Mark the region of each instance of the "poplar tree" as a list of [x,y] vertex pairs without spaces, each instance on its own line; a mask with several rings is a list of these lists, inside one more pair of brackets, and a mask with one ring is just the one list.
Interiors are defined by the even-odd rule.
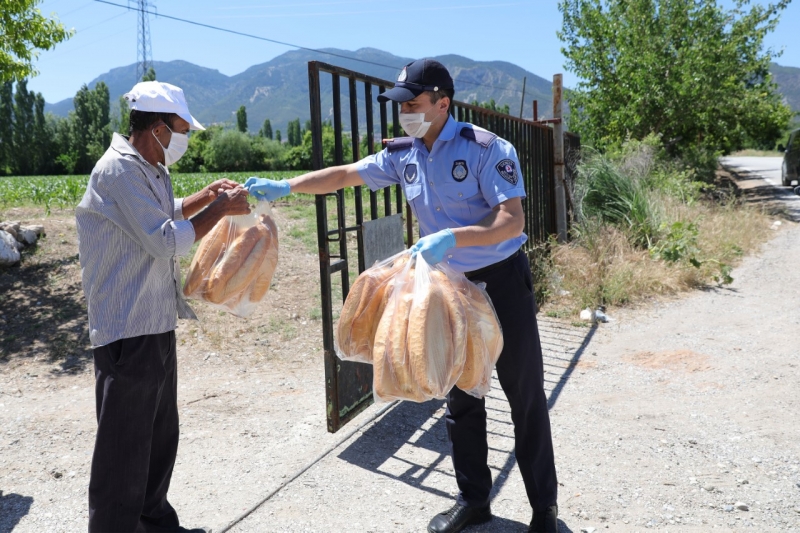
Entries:
[[0,174],[9,174],[12,172],[13,162],[12,158],[13,150],[13,84],[10,80],[5,82],[0,82]]

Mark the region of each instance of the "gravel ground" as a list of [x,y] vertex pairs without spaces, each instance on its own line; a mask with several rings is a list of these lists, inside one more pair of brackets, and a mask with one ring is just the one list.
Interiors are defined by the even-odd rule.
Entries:
[[[560,490],[561,531],[708,531],[713,530],[800,531],[800,354],[794,335],[800,319],[800,227],[785,220],[759,255],[746,259],[733,273],[733,286],[696,292],[687,297],[626,310],[608,310],[615,321],[592,328],[540,317]],[[288,245],[282,259],[297,267],[279,279],[269,307],[249,322],[270,325],[261,337],[209,309],[201,309],[204,326],[183,322],[179,329],[179,403],[182,425],[181,442],[170,497],[186,526],[209,525],[219,532],[283,484],[283,488],[228,530],[233,531],[422,531],[432,515],[450,506],[456,490],[448,453],[442,402],[397,403],[342,443],[351,426],[332,436],[326,430],[319,322],[307,318],[314,301],[315,266],[305,251]],[[95,425],[91,364],[73,366],[71,371],[35,353],[5,361],[0,368],[0,532],[86,531],[86,492]],[[494,520],[470,531],[523,532],[531,516],[513,453],[513,429],[504,396],[496,383],[488,398]],[[383,406],[373,406],[350,424],[354,428],[376,415]],[[302,287],[308,302],[290,295],[287,287]],[[272,327],[275,315],[284,321]],[[295,474],[316,460],[301,476]]]

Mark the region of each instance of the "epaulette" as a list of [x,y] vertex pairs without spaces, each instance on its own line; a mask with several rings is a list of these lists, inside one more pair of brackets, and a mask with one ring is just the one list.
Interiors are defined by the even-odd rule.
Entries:
[[460,130],[460,135],[465,138],[481,145],[487,148],[498,136],[486,130],[479,129],[477,130],[470,126],[465,126]]
[[409,149],[412,147],[414,139],[413,137],[396,137],[398,138],[383,139],[382,142],[383,146],[390,152],[394,152],[400,150]]

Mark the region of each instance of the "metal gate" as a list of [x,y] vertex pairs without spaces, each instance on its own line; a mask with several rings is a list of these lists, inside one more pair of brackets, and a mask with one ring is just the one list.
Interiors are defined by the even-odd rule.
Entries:
[[[340,361],[335,354],[334,341],[335,319],[356,276],[378,259],[384,258],[413,243],[417,232],[410,209],[404,200],[401,185],[373,192],[358,187],[316,197],[317,226],[321,283],[321,303],[328,431],[335,432],[372,403],[372,365]],[[399,125],[399,105],[394,102],[378,103],[376,97],[395,85],[391,82],[313,60],[308,65],[313,156],[312,161],[313,170],[354,162],[376,151],[376,140],[403,135]],[[528,249],[545,240],[556,231],[554,194],[553,133],[549,127],[454,100],[451,111],[455,119],[480,126],[510,141],[516,147],[527,194],[523,204],[525,211],[525,231],[529,238]],[[326,162],[325,144],[330,148],[332,142],[333,154]]]

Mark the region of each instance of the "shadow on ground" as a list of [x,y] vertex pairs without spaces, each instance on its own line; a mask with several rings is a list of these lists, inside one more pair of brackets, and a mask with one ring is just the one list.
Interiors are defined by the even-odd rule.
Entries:
[[729,174],[739,190],[739,194],[746,197],[748,203],[760,207],[769,215],[796,222],[800,222],[800,197],[795,195],[792,188],[775,186],[766,181],[758,173],[729,167],[724,167]]
[[89,343],[86,319],[86,310],[80,282],[62,283],[68,275],[66,271],[74,268],[78,261],[77,254],[58,259],[40,260],[34,248],[24,250],[22,262],[14,267],[0,268],[0,367],[10,362],[12,358],[43,358],[59,364],[56,375],[81,371],[91,359],[91,351],[87,349]]
[[29,513],[34,499],[30,496],[24,496],[14,493],[4,494],[0,490],[0,533],[11,533],[14,529],[21,519]]
[[[426,483],[433,473],[450,475],[449,465],[443,465],[450,455],[444,416],[437,415],[444,403],[440,400],[421,403],[401,402],[356,439],[338,455],[339,458],[374,473],[448,499],[453,496]],[[560,328],[549,323],[546,328],[540,327],[544,350],[544,363],[547,370],[546,387],[548,391],[548,408],[552,409],[597,330],[594,326],[584,334],[577,334],[573,328]],[[489,419],[499,423],[498,415],[510,421],[510,410],[498,382],[495,377],[492,389],[487,396],[487,411]],[[491,494],[492,499],[500,492],[516,462],[515,455],[512,450],[489,450],[504,453],[503,463],[496,475]],[[495,516],[491,523],[490,531],[525,531],[528,525]],[[487,526],[474,526],[466,531],[480,531]],[[560,521],[560,532],[572,531]],[[560,350],[549,349],[550,346],[558,346]],[[565,351],[564,345],[572,348]]]

